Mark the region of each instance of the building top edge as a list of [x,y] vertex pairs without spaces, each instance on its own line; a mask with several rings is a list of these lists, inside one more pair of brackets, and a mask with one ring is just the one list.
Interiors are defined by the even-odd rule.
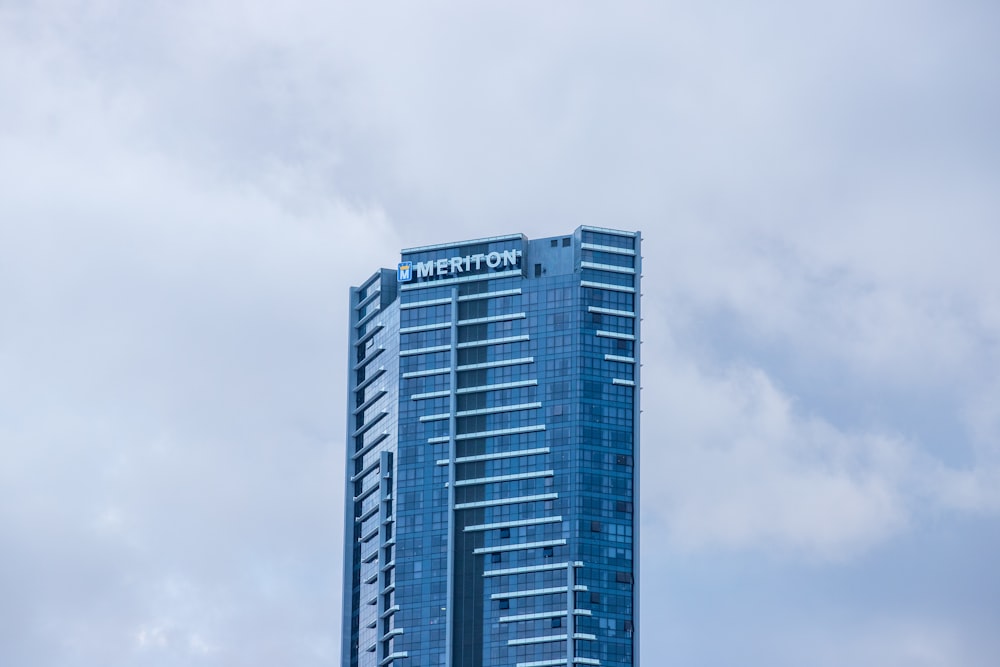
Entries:
[[430,251],[434,250],[450,248],[481,243],[485,243],[512,240],[519,240],[526,241],[527,237],[523,234],[513,234],[480,238],[463,241],[437,244],[405,248],[401,250],[401,254]]
[[581,225],[580,230],[585,231],[607,233],[620,236],[637,237],[640,235],[640,231],[629,231],[585,225]]
[[359,285],[353,288],[359,291],[364,290],[368,288],[374,284],[380,277],[381,273],[384,269],[379,268],[373,274]]

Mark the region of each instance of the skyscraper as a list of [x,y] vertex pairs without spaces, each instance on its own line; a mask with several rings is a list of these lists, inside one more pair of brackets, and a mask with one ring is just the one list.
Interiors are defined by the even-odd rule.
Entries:
[[641,234],[584,226],[569,235],[533,240],[518,234],[405,249],[396,270],[380,269],[350,293],[350,310],[343,634],[343,666],[546,667],[560,665],[638,666],[638,498]]

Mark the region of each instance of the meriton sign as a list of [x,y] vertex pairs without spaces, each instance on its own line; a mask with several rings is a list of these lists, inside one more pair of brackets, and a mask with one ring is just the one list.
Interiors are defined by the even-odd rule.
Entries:
[[496,269],[502,267],[516,267],[522,251],[515,249],[501,251],[445,258],[423,262],[402,262],[398,263],[397,278],[399,282],[408,282],[415,278],[422,279],[480,270],[484,267],[491,269]]

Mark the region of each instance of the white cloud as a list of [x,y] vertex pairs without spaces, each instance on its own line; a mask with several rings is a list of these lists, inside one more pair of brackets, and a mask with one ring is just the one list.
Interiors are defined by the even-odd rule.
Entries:
[[796,646],[798,655],[812,654],[812,664],[819,666],[852,664],[859,665],[878,665],[882,667],[948,667],[961,664],[971,667],[986,667],[990,664],[990,656],[979,653],[977,649],[994,649],[988,644],[979,646],[971,645],[967,629],[955,626],[948,618],[878,618],[861,628],[856,620],[846,623],[852,627],[848,640],[841,636],[833,636],[819,628],[803,628],[791,643]]
[[763,369],[743,365],[709,371],[675,345],[663,313],[647,306],[645,348],[653,359],[644,363],[643,501],[652,535],[667,535],[669,543],[653,538],[659,549],[671,543],[686,549],[727,548],[804,554],[811,558],[839,560],[864,553],[908,529],[924,512],[954,509],[995,513],[1000,497],[995,484],[999,470],[991,460],[981,459],[970,469],[953,468],[925,452],[920,444],[891,431],[843,431],[822,417],[811,413],[778,387]]
[[801,551],[822,558],[842,558],[882,542],[906,526],[909,514],[898,480],[906,472],[906,444],[884,436],[842,434],[821,419],[803,417],[760,369],[738,369],[719,377],[707,376],[675,356],[662,366],[646,364],[647,374],[661,370],[658,388],[644,392],[645,413],[658,413],[644,426],[643,504],[652,509],[649,524],[665,529],[672,542],[687,548],[721,547]]
[[[285,3],[42,3],[5,7],[0,47],[0,298],[0,589],[0,663],[132,665],[140,645],[147,663],[333,664],[338,654],[343,308],[347,285],[392,262],[399,247],[516,230],[538,237],[588,224],[643,229],[646,238],[645,463],[646,568],[685,554],[807,561],[822,576],[858,567],[848,613],[864,616],[878,552],[942,522],[967,541],[1000,511],[1000,392],[997,388],[1000,274],[995,268],[996,122],[994,8],[969,2],[945,12],[930,5],[728,6],[435,3],[395,8],[292,0]],[[987,617],[971,592],[939,626],[884,621],[881,632],[833,623],[828,645],[846,647],[838,664],[975,663],[955,645],[976,644],[997,655],[986,630],[953,631],[964,620]],[[643,593],[659,603],[646,620],[695,605],[700,589],[677,598],[661,587]],[[778,629],[801,611],[791,603],[768,618]],[[717,641],[711,621],[691,631],[703,646]],[[982,566],[980,596],[988,597],[996,574]],[[695,587],[716,577],[679,566]],[[802,665],[807,646],[784,662]]]
[[136,645],[140,650],[157,649],[167,648],[168,640],[166,635],[166,631],[163,627],[157,626],[143,627],[136,633]]
[[[340,546],[338,473],[342,379],[337,369],[346,331],[340,319],[348,288],[391,260],[401,241],[378,205],[349,201],[324,188],[307,166],[275,159],[261,164],[250,184],[222,163],[203,164],[136,137],[146,112],[140,98],[130,112],[107,101],[108,89],[84,76],[53,81],[49,63],[26,60],[18,91],[19,131],[1,136],[0,172],[6,191],[0,206],[0,319],[0,450],[0,534],[4,535],[0,645],[4,664],[132,664],[134,649],[163,655],[148,664],[176,664],[186,656],[242,662],[321,664],[336,654]],[[55,58],[73,72],[78,64]]]

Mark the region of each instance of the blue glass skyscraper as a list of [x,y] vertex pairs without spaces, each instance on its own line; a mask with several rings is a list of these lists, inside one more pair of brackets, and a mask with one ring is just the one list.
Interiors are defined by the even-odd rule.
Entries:
[[343,666],[541,667],[583,665],[638,666],[638,506],[641,234],[584,226],[569,235],[533,240],[518,234],[406,249],[396,269],[381,269],[351,291],[350,313],[343,634]]

